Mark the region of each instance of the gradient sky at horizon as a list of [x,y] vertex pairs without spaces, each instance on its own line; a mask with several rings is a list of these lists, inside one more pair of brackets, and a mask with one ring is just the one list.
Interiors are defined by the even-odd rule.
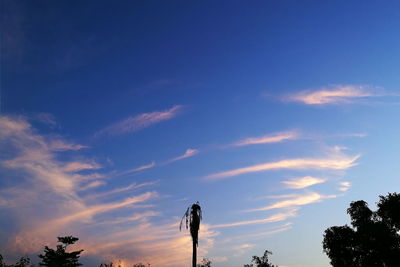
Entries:
[[124,266],[137,262],[150,262],[152,266],[181,267],[190,265],[191,244],[189,231],[179,232],[179,222],[187,207],[198,200],[201,204],[204,218],[201,228],[198,255],[210,259],[215,267],[238,267],[250,262],[252,255],[261,255],[267,249],[273,252],[271,262],[283,267],[319,267],[330,266],[321,244],[323,232],[327,227],[351,223],[345,211],[351,201],[363,199],[374,209],[378,196],[399,190],[400,112],[400,3],[395,1],[36,1],[2,0],[1,6],[0,191],[0,252],[10,262],[28,254],[34,260],[45,244],[54,245],[57,235],[73,235],[81,238],[75,247],[85,249],[82,259],[86,266],[98,266],[101,261],[122,261]]

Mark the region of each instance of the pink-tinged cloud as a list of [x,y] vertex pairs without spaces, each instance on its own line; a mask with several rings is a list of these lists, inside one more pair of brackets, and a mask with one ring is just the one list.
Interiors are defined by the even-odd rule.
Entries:
[[235,176],[251,173],[264,171],[284,169],[301,170],[320,170],[324,169],[337,170],[344,170],[352,167],[358,164],[356,162],[360,156],[349,157],[344,155],[331,158],[324,158],[320,159],[306,158],[290,159],[267,163],[250,166],[217,173],[206,176],[206,179],[213,180],[223,179]]
[[108,212],[112,210],[121,208],[150,200],[158,197],[158,194],[155,192],[147,192],[140,195],[128,198],[122,201],[103,204],[91,206],[87,206],[85,209],[69,215],[56,220],[55,222],[56,224],[60,223],[65,224],[77,220],[82,220],[84,221],[92,218],[94,215],[103,213]]
[[301,177],[292,179],[287,181],[286,181],[281,182],[286,185],[288,188],[295,189],[300,189],[308,187],[314,185],[323,183],[327,181],[327,179],[326,178],[322,178],[307,176],[303,177]]
[[167,161],[167,163],[170,163],[180,160],[190,157],[191,157],[199,153],[199,150],[196,149],[188,148],[185,152],[184,154],[172,159]]
[[299,134],[297,132],[293,131],[287,131],[289,132],[284,132],[273,134],[267,135],[260,137],[253,137],[244,139],[237,142],[232,145],[233,146],[243,146],[261,144],[275,143],[282,142],[288,140],[294,140],[299,138]]
[[41,112],[39,113],[38,113],[33,117],[37,120],[51,127],[53,127],[57,126],[57,122],[54,115],[53,115],[49,113]]
[[89,183],[82,187],[81,186],[81,190],[87,190],[99,187],[105,185],[106,183],[105,181],[97,180],[95,181],[93,181]]
[[181,113],[183,109],[183,105],[177,105],[167,110],[161,111],[157,111],[149,113],[145,113],[134,116],[128,118],[110,125],[103,129],[99,131],[95,134],[96,137],[108,135],[117,135],[130,133],[139,131],[152,125],[159,123],[163,121],[169,120],[177,116]]
[[0,116],[0,137],[4,138],[6,137],[10,137],[10,135],[12,135],[27,131],[32,127],[30,125],[24,118],[20,117],[15,117],[15,118],[7,116]]
[[130,174],[138,172],[155,167],[156,165],[156,163],[155,162],[151,162],[151,163],[144,165],[131,169],[117,173],[115,176],[119,176],[123,175]]
[[137,213],[127,217],[124,217],[112,218],[112,220],[107,221],[103,221],[96,224],[105,224],[109,225],[116,224],[122,224],[130,222],[140,221],[144,220],[148,220],[151,217],[158,216],[161,214],[158,212],[151,211],[147,211],[142,213]]
[[339,190],[343,192],[348,191],[350,189],[351,185],[351,183],[346,181],[342,182],[340,182],[339,185],[340,185]]
[[272,235],[280,233],[291,229],[293,224],[294,223],[288,222],[282,225],[276,226],[271,228],[271,230],[249,234],[237,235],[223,239],[220,243],[227,244],[232,244],[233,242],[242,241],[247,241],[251,240],[262,239]]
[[[152,218],[158,214],[155,203],[159,198],[157,192],[149,192],[138,194],[130,191],[157,183],[155,182],[134,184],[95,194],[91,190],[81,191],[86,188],[100,186],[105,175],[91,172],[99,166],[89,159],[82,158],[58,157],[65,151],[77,146],[73,144],[66,149],[53,149],[54,139],[48,135],[41,135],[23,118],[0,117],[0,144],[7,144],[7,152],[0,161],[0,171],[6,169],[8,175],[4,178],[13,182],[12,186],[0,188],[0,206],[9,216],[11,230],[3,233],[7,243],[2,245],[3,253],[7,254],[9,259],[14,256],[38,254],[43,250],[43,245],[56,246],[56,236],[73,235],[81,238],[75,248],[85,250],[82,257],[89,256],[97,261],[94,265],[98,266],[101,262],[122,260],[123,266],[131,266],[137,262],[150,262],[152,266],[179,267],[187,266],[190,262],[191,248],[191,238],[189,232],[179,232],[178,219],[164,216],[153,223]],[[213,245],[216,232],[209,229],[206,223],[201,225],[199,256],[207,255],[208,251]],[[113,201],[108,201],[106,196],[112,196]],[[59,137],[60,142],[67,143]]]
[[78,172],[84,170],[93,170],[100,169],[101,167],[98,163],[94,162],[70,162],[63,167],[63,171],[68,172]]
[[48,149],[54,151],[61,151],[76,150],[80,150],[86,148],[88,148],[88,146],[81,145],[77,144],[69,143],[62,140],[53,140],[48,143]]
[[285,220],[289,218],[294,217],[297,215],[296,211],[298,210],[296,209],[291,209],[286,212],[280,213],[278,213],[262,219],[250,220],[235,222],[231,223],[221,224],[211,225],[211,228],[219,228],[234,227],[247,225],[260,224],[276,222]]
[[334,195],[328,195],[330,196],[321,195],[315,192],[310,192],[303,195],[289,199],[276,202],[270,205],[264,207],[253,209],[247,210],[248,212],[261,211],[265,211],[274,209],[289,208],[293,208],[297,207],[314,203],[323,201],[325,199],[334,198],[338,196]]
[[[155,225],[150,223],[146,224],[141,224],[126,231],[110,233],[102,237],[94,237],[95,240],[82,246],[89,249],[84,251],[89,255],[101,255],[111,261],[121,260],[122,266],[131,266],[135,263],[140,262],[151,263],[152,266],[179,267],[188,266],[191,261],[191,238],[189,232],[179,232],[177,224],[166,223]],[[214,238],[218,233],[209,229],[208,224],[202,224],[199,233],[200,237],[198,251],[199,258],[206,255],[209,250],[213,247],[214,242]]]
[[143,187],[155,185],[159,182],[157,181],[153,181],[151,182],[140,183],[138,184],[134,183],[124,187],[121,187],[110,190],[103,192],[91,194],[85,198],[89,199],[92,199],[105,197],[114,195],[119,194],[125,193],[126,192],[135,190]]
[[354,85],[335,85],[333,86],[325,87],[318,90],[310,91],[303,91],[296,94],[287,96],[285,99],[286,101],[297,102],[309,105],[339,104],[342,103],[350,103],[356,99],[374,96],[377,95],[372,92],[372,86]]

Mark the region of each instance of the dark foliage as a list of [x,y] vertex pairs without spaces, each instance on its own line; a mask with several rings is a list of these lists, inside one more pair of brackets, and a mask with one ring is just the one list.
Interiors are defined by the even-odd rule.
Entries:
[[28,267],[33,266],[31,267],[35,266],[30,264],[30,259],[27,257],[21,257],[19,261],[13,265],[7,265],[4,263],[2,255],[0,253],[0,267]]
[[212,263],[209,259],[205,258],[203,258],[200,264],[197,264],[197,267],[211,267],[211,263]]
[[83,265],[79,263],[80,254],[83,250],[68,252],[66,250],[68,246],[73,244],[80,239],[72,236],[68,236],[64,237],[58,237],[58,242],[63,243],[57,246],[56,250],[52,249],[45,245],[44,254],[39,255],[39,258],[41,258],[40,266],[55,267],[72,267],[79,266]]
[[254,263],[250,264],[245,264],[244,267],[279,267],[269,262],[268,256],[273,254],[272,253],[271,251],[265,250],[264,255],[260,257],[256,256],[253,256],[252,262]]
[[367,203],[361,200],[357,201],[351,203],[347,211],[351,218],[351,223],[353,227],[346,226],[337,226],[331,227],[325,230],[323,244],[323,249],[330,259],[331,263],[334,267],[396,267],[400,266],[400,237],[399,233],[400,219],[400,195],[395,193],[384,196],[380,196],[380,200],[377,204],[378,210],[374,212],[369,209]]
[[116,265],[111,262],[112,263],[106,264],[108,263],[102,263],[101,262],[100,267],[121,267],[121,265],[120,264]]

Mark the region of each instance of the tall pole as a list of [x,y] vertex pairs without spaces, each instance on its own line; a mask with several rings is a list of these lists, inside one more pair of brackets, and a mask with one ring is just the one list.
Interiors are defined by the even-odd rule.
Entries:
[[195,241],[193,239],[193,246],[192,261],[192,267],[196,267],[197,259],[197,245]]

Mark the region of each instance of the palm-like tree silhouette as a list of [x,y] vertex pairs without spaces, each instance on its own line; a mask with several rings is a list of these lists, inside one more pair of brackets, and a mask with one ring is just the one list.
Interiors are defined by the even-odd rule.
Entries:
[[182,218],[180,224],[180,229],[181,231],[183,221],[185,218],[186,224],[186,228],[187,230],[190,226],[190,231],[192,239],[193,248],[192,261],[192,267],[196,267],[197,257],[198,236],[198,232],[200,227],[200,222],[202,218],[202,213],[201,208],[198,201],[191,206],[189,207],[188,208]]

